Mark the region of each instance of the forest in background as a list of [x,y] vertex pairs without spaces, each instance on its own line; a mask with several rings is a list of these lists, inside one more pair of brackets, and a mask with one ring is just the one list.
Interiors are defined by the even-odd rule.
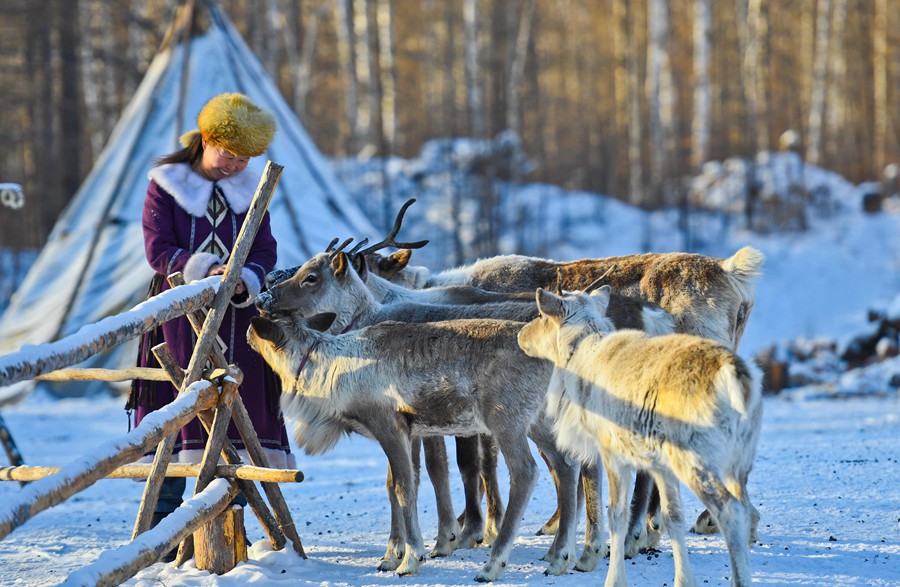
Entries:
[[[795,150],[809,163],[833,170],[855,182],[880,179],[900,154],[897,132],[900,85],[897,0],[297,0],[219,0],[220,4],[269,72],[319,148],[330,157],[414,156],[427,140],[443,137],[489,138],[510,129],[519,136],[534,170],[512,180],[549,182],[566,188],[605,193],[649,210],[682,203],[685,181],[703,162],[784,149]],[[0,0],[0,128],[5,144],[0,154],[0,181],[23,184],[27,204],[19,210],[0,209],[0,247],[40,248],[61,210],[80,185],[143,76],[183,0]]]

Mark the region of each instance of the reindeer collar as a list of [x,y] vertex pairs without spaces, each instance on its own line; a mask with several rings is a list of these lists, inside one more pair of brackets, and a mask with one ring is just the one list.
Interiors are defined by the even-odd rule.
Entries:
[[303,356],[295,374],[295,379],[299,379],[301,372],[304,368],[309,360],[310,356],[317,348],[319,344],[319,341],[316,341]]

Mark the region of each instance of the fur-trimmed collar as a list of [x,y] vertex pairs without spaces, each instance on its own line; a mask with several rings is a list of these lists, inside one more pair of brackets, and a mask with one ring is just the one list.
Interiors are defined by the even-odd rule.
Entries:
[[[194,217],[201,217],[205,215],[212,190],[213,183],[194,171],[188,163],[171,163],[154,167],[148,174],[148,178],[154,181],[175,199],[179,206]],[[225,178],[217,182],[232,210],[239,214],[246,212],[250,206],[261,176],[254,170],[248,168],[237,175]]]

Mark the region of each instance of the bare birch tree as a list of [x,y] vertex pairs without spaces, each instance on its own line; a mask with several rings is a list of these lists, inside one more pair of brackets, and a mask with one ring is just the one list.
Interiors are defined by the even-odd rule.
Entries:
[[367,0],[353,0],[352,19],[355,44],[355,55],[356,79],[365,98],[359,100],[358,105],[357,127],[355,133],[359,143],[358,148],[372,152],[374,148],[373,139],[373,130],[374,114],[378,105],[378,100],[374,77],[374,61]]
[[480,50],[479,43],[479,25],[478,0],[463,0],[463,13],[465,72],[467,95],[467,103],[472,135],[476,137],[483,137],[486,129],[482,102],[481,79],[479,57]]
[[616,37],[615,44],[617,59],[617,95],[618,111],[624,118],[627,134],[628,172],[628,194],[627,201],[636,206],[642,206],[645,202],[642,172],[642,121],[640,111],[641,102],[639,89],[640,85],[635,34],[635,18],[631,0],[614,0],[613,7],[615,22],[614,32]]
[[522,117],[521,94],[524,78],[526,59],[533,26],[536,4],[536,0],[526,0],[520,11],[515,35],[512,54],[509,62],[507,80],[507,97],[506,126],[520,136],[522,135]]
[[807,126],[806,159],[811,165],[818,165],[820,160],[822,141],[822,136],[825,108],[828,56],[828,48],[830,37],[829,29],[832,0],[819,0],[817,7],[814,60],[813,71],[813,81],[811,89],[809,117]]
[[357,130],[359,126],[358,120],[359,102],[359,96],[356,64],[355,59],[353,32],[350,21],[350,0],[335,0],[334,9],[334,17],[337,43],[336,47],[345,96],[345,117],[339,118],[339,127],[342,140],[338,140],[336,144],[339,156],[357,152],[359,141]]
[[875,154],[874,161],[876,166],[879,170],[884,168],[887,163],[887,152],[888,132],[891,122],[888,111],[888,58],[887,54],[888,38],[888,0],[875,0],[875,14],[873,20],[874,27],[873,36],[873,77],[874,99],[874,148]]
[[712,13],[712,0],[694,0],[694,25],[693,29],[694,51],[694,109],[692,121],[691,163],[696,170],[709,158],[709,149],[711,130],[711,107],[712,103],[710,69],[711,57]]
[[651,147],[650,168],[650,181],[652,193],[656,202],[666,202],[664,181],[671,168],[670,154],[673,153],[675,99],[669,50],[670,32],[670,19],[668,0],[649,0],[648,25],[647,74],[647,89],[649,117],[648,129]]

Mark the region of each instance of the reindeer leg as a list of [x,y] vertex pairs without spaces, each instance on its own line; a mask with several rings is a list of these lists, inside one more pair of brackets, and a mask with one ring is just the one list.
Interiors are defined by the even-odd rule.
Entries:
[[373,433],[387,456],[393,477],[394,494],[399,508],[405,532],[405,540],[403,557],[395,572],[402,576],[415,575],[424,559],[424,548],[418,521],[417,508],[417,495],[412,454],[412,441],[407,430],[395,422],[377,422],[375,426],[370,426],[369,430]]
[[[551,516],[538,531],[536,535],[554,535],[558,532],[560,511],[559,511],[558,507]],[[559,481],[556,472],[545,454],[541,451],[539,451],[550,473],[553,482],[558,494],[559,490]]]
[[[676,587],[695,587],[697,583],[692,571],[688,557],[688,552],[685,540],[685,526],[681,507],[679,479],[669,470],[653,472],[654,478],[660,493],[660,498],[662,525],[670,537],[675,563],[675,578],[674,583]],[[704,479],[704,486],[711,476],[707,473],[698,472],[701,476],[692,478],[695,480]],[[693,490],[701,484],[696,482],[689,482]]]
[[608,510],[610,539],[610,563],[604,587],[627,587],[624,558],[624,546],[628,523],[628,511],[630,499],[630,468],[613,457],[609,451],[602,451],[602,459],[606,469],[609,488],[609,506]]
[[404,553],[403,546],[406,541],[401,512],[396,496],[396,489],[391,466],[388,464],[386,485],[390,505],[391,523],[389,539],[386,551],[378,566],[378,571],[394,571],[399,565]]
[[473,548],[482,543],[484,536],[484,520],[481,509],[481,482],[479,477],[480,463],[478,436],[469,436],[467,437],[456,437],[457,457],[457,463],[462,477],[466,506],[462,517],[464,521],[459,541],[459,548]]
[[480,582],[494,581],[505,566],[517,534],[519,524],[538,478],[537,466],[531,454],[524,429],[503,431],[495,437],[506,462],[510,477],[510,490],[507,510],[503,518],[497,538],[491,548],[491,552],[488,560],[474,579]]
[[557,485],[557,500],[559,516],[559,526],[550,548],[544,558],[549,564],[545,571],[545,575],[560,575],[566,573],[569,567],[575,559],[575,529],[578,510],[578,491],[580,466],[571,462],[552,444],[544,444],[536,440],[541,451],[556,473]]
[[434,489],[438,516],[438,533],[435,546],[428,556],[432,558],[451,555],[459,543],[460,529],[453,510],[448,473],[446,449],[443,437],[427,437],[422,439],[425,450],[425,464]]
[[601,473],[601,463],[599,459],[594,463],[583,463],[581,469],[581,478],[586,508],[586,524],[584,546],[583,552],[575,566],[576,570],[584,572],[593,571],[600,560],[608,555],[608,549],[603,531],[602,484],[600,477]]
[[487,503],[487,517],[484,534],[483,544],[491,545],[495,540],[504,515],[504,506],[497,476],[498,447],[491,435],[481,434],[479,440],[481,463],[481,476]]
[[629,528],[625,544],[625,558],[629,559],[657,544],[659,539],[659,527],[658,523],[659,497],[658,491],[649,472],[642,470],[638,470],[635,479],[633,494],[631,502]]

